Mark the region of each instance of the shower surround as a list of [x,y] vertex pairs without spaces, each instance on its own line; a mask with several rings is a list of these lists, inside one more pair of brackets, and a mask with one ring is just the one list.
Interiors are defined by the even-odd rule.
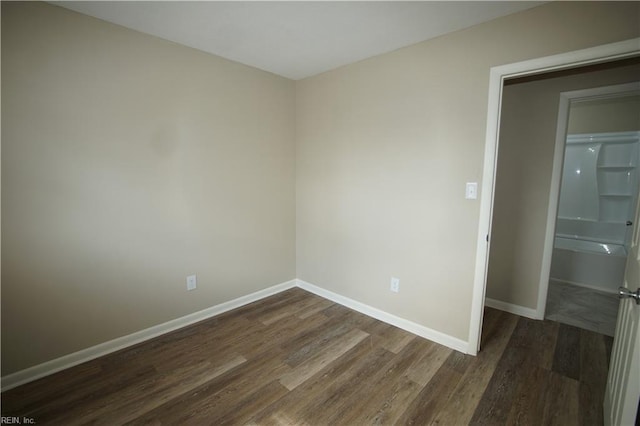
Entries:
[[630,221],[634,216],[638,192],[638,167],[640,132],[618,132],[614,133],[578,134],[567,136],[557,222],[550,278],[555,281],[577,285],[607,292],[616,292],[623,279],[628,244],[631,236],[632,225]]

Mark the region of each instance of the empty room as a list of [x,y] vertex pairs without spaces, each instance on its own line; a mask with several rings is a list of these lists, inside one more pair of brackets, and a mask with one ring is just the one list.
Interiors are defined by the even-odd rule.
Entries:
[[[401,2],[78,2],[2,1],[1,12],[1,424],[214,424],[295,425],[432,424],[637,425],[640,391],[640,242],[637,173],[640,127],[640,2]],[[576,250],[569,243],[587,247],[585,255],[616,261],[620,268],[604,289],[590,282],[602,268],[586,273],[574,270]],[[583,314],[584,325],[568,310],[558,313],[560,300],[577,301],[586,290],[605,295],[614,314]],[[584,217],[575,207],[587,202],[571,188],[591,176],[602,193],[589,206],[598,220]],[[598,234],[585,243],[575,235],[587,227],[617,230],[621,237],[615,249]],[[625,128],[595,127],[603,113],[608,110]]]

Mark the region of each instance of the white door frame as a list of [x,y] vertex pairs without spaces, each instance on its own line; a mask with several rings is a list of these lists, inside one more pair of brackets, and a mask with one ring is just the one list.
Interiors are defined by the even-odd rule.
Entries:
[[545,314],[555,233],[555,227],[559,201],[568,123],[570,107],[573,103],[605,98],[636,95],[640,94],[640,82],[630,83],[563,92],[560,93],[559,109],[557,125],[554,156],[546,225],[545,238],[540,276],[538,299],[535,314],[535,319],[544,319]]
[[480,346],[489,254],[492,216],[494,197],[496,167],[503,83],[505,79],[577,67],[627,58],[640,55],[640,37],[619,42],[520,62],[492,67],[490,73],[484,161],[480,201],[480,209],[472,301],[468,345],[468,353],[476,355]]

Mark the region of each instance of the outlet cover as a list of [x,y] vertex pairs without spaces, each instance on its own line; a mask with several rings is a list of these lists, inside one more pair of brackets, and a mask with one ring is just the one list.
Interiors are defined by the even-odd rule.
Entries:
[[197,282],[196,275],[190,275],[189,277],[188,275],[186,279],[187,283],[187,290],[191,291],[192,290],[196,289],[197,285]]

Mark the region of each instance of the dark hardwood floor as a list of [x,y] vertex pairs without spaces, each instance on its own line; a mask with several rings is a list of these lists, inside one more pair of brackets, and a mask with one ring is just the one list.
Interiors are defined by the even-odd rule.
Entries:
[[2,416],[25,416],[40,424],[88,424],[218,425],[229,424],[286,425],[438,424],[443,425],[481,424],[560,425],[602,425],[602,403],[612,338],[549,321],[534,321],[491,309],[485,311],[482,352],[476,357],[467,356],[298,289],[293,289],[202,322],[2,393]]

